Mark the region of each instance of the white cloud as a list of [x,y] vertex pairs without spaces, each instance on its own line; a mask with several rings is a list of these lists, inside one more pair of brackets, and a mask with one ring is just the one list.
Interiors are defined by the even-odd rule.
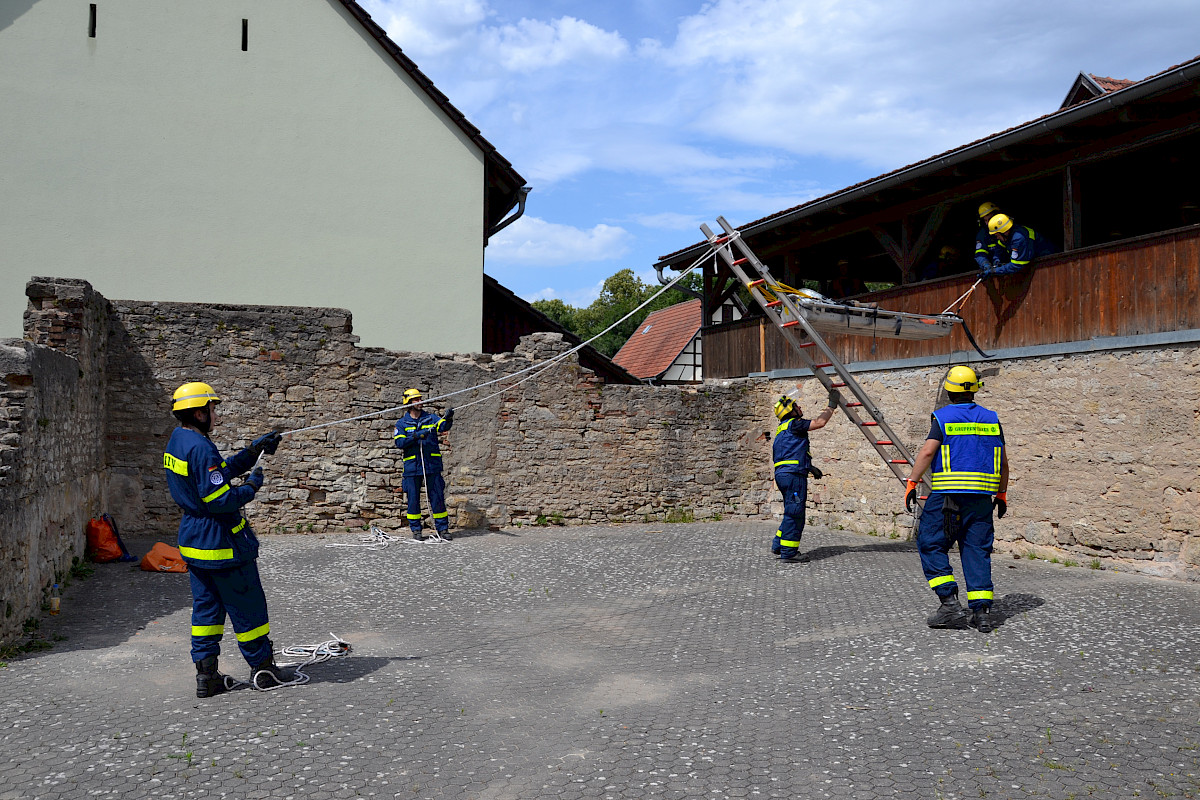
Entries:
[[528,302],[539,300],[559,299],[566,304],[576,308],[584,308],[590,305],[598,299],[603,288],[604,280],[577,290],[561,292],[549,287],[523,297]]
[[599,224],[587,230],[567,225],[548,222],[537,217],[525,216],[491,239],[486,252],[487,259],[498,264],[559,265],[608,260],[618,258],[628,252],[629,234],[621,227]]
[[603,30],[586,22],[570,17],[563,17],[546,22],[522,18],[518,23],[488,29],[483,32],[481,44],[485,52],[490,51],[498,65],[513,72],[526,73],[559,66],[565,63],[618,59],[628,53],[629,47],[619,34]]

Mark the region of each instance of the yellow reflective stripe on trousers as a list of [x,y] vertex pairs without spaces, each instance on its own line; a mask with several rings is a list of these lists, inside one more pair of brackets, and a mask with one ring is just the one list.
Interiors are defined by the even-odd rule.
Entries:
[[219,636],[223,635],[224,625],[195,625],[191,626],[191,635],[196,637],[209,636]]
[[269,633],[269,622],[245,632],[237,633],[235,638],[240,642],[248,642],[266,635]]
[[967,596],[968,600],[992,600],[994,596],[992,591],[968,591]]
[[931,579],[928,581],[930,588],[935,588],[940,585],[956,582],[953,575],[947,575],[945,576],[941,576]]
[[184,477],[188,477],[188,466],[187,462],[176,458],[168,453],[164,453],[163,458],[163,464],[164,468],[177,474]]
[[782,465],[798,465],[800,461],[796,460],[782,460],[784,461],[775,462],[773,467],[777,468]]
[[202,498],[202,502],[208,503],[218,498],[230,490],[231,486],[227,483],[212,493]]
[[406,518],[409,520],[417,520],[421,519],[421,514],[406,514]]
[[179,549],[182,555],[193,559],[211,561],[228,560],[233,558],[234,554],[232,549],[218,549],[214,550],[202,549],[181,546]]
[[797,540],[785,540],[781,538],[779,543],[783,547],[798,547],[801,541]]
[[433,519],[442,519],[448,517],[448,512],[442,512],[440,513],[433,513],[432,516]]
[[413,460],[417,457],[414,453],[414,455],[405,457],[403,459],[404,461]]

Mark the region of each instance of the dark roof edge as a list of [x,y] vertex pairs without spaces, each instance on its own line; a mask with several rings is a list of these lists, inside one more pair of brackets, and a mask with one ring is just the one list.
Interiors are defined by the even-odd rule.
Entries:
[[[1049,114],[992,137],[952,150],[825,197],[770,218],[747,224],[737,229],[744,235],[751,235],[816,213],[849,201],[972,159],[979,154],[1020,143],[1038,134],[1055,130],[1110,108],[1118,108],[1150,95],[1193,80],[1200,74],[1200,56],[1186,63],[1121,89],[1103,94],[1090,100]],[[668,258],[678,262],[704,250],[708,243],[698,243],[692,246],[660,258],[659,263]]]
[[[553,332],[561,333],[565,341],[569,342],[573,346],[578,346],[584,340],[541,312],[529,302],[520,297],[514,292],[501,284],[494,278],[484,273],[483,277],[485,286],[489,284],[518,304],[524,307],[533,315],[545,324]],[[638,384],[642,381],[590,345],[585,345],[580,351],[604,364],[616,375],[627,377],[630,384]]]
[[390,56],[484,153],[486,159],[494,165],[513,186],[513,192],[526,184],[525,180],[481,133],[449,100],[402,50],[355,0],[341,0],[343,5],[359,22],[372,37],[376,39]]

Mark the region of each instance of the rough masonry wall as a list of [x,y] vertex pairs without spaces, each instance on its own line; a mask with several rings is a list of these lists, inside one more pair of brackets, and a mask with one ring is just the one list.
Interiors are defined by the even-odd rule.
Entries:
[[[997,525],[998,549],[1054,557],[1089,565],[1097,558],[1105,566],[1122,566],[1165,576],[1200,579],[1200,526],[1200,350],[1193,345],[974,364],[985,384],[976,400],[1001,415],[1010,463],[1009,512]],[[811,520],[858,531],[907,535],[912,519],[902,514],[902,488],[850,423],[843,416],[812,436],[818,465],[829,472]],[[930,412],[947,401],[939,388],[945,368],[861,374],[855,377],[885,411],[889,423],[914,454],[929,432]]]
[[[3,535],[6,556],[26,567],[27,577],[0,574],[6,597],[20,597],[23,609],[82,546],[83,521],[102,510],[113,514],[124,530],[173,541],[179,513],[167,494],[160,456],[176,421],[169,414],[171,392],[187,380],[209,381],[224,398],[214,439],[226,454],[271,428],[290,431],[276,456],[266,458],[267,483],[247,514],[259,532],[338,532],[405,527],[399,452],[392,445],[392,427],[403,389],[416,384],[431,398],[515,375],[510,379],[433,404],[459,407],[444,446],[451,522],[459,527],[763,517],[764,547],[782,506],[770,478],[771,401],[789,385],[762,380],[716,381],[693,387],[606,386],[570,356],[541,373],[528,368],[566,350],[559,337],[541,333],[525,339],[515,353],[494,356],[417,354],[358,347],[347,310],[105,301],[80,280],[31,282],[26,337],[57,350],[10,342],[11,369],[0,394],[0,500],[23,510]],[[1001,414],[1012,464],[1009,515],[997,523],[998,549],[1200,579],[1197,508],[1200,419],[1200,352],[1193,345],[977,364],[986,384],[978,399]],[[902,512],[902,487],[844,415],[812,435],[814,461],[828,476],[810,484],[810,523],[887,536],[908,537],[912,519]],[[892,427],[914,453],[925,439],[931,411],[946,400],[939,387],[944,367],[859,373],[856,378],[884,410]],[[826,398],[815,380],[801,381],[806,416],[818,414]],[[325,422],[360,416],[364,419],[302,431]]]
[[105,377],[102,365],[108,314],[105,301],[84,282],[34,279],[27,288],[32,313],[27,317],[27,335],[35,341],[7,340],[0,342],[0,602],[0,642],[20,632],[25,619],[36,615],[53,582],[61,582],[76,558],[83,558],[86,521],[101,512],[101,494],[105,469],[104,447]]

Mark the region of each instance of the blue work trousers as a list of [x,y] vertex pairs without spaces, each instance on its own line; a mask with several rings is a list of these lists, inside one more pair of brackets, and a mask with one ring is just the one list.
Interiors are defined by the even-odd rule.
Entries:
[[[956,542],[959,546],[969,608],[973,610],[991,607],[994,598],[991,571],[991,556],[994,540],[993,509],[992,497],[986,494],[932,493],[925,503],[920,519],[917,540],[923,571],[931,589],[942,599],[958,592],[948,553]],[[948,499],[959,510],[946,513],[945,508]]]
[[189,565],[189,573],[193,597],[191,651],[193,662],[219,654],[226,616],[230,617],[241,654],[253,668],[272,656],[266,600],[255,560],[234,566],[216,569],[207,569]]
[[784,507],[783,516],[772,544],[772,553],[784,558],[794,557],[798,552],[799,545],[805,525],[807,490],[807,477],[796,473],[776,473],[775,481],[783,496]]
[[418,534],[422,529],[421,499],[423,484],[427,486],[432,519],[436,532],[443,533],[448,530],[448,514],[445,503],[445,483],[441,472],[424,475],[405,476],[402,480],[402,487],[407,499],[407,512],[406,517],[411,531]]

